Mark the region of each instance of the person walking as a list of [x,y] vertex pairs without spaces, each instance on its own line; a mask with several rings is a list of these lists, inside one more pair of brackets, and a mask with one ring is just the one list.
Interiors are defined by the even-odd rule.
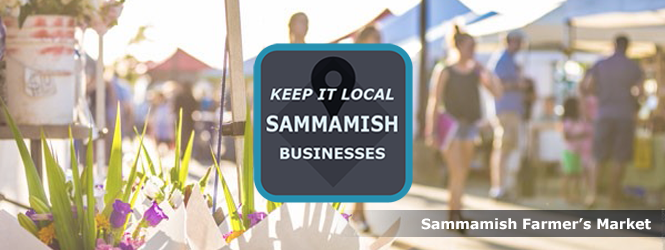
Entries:
[[[626,36],[620,35],[615,38],[615,47],[613,55],[599,61],[586,73],[581,83],[582,93],[589,93],[597,97],[596,121],[594,125],[593,148],[594,159],[597,166],[602,166],[605,162],[611,167],[610,194],[610,206],[615,208],[619,205],[620,199],[621,183],[626,165],[632,160],[635,131],[635,120],[639,106],[636,98],[642,93],[642,82],[644,78],[644,73],[638,64],[627,57],[626,52],[629,46],[629,40]],[[594,207],[596,200],[596,187],[588,193],[585,203],[589,207]],[[598,167],[593,167],[594,171],[598,171]],[[597,179],[597,173],[592,175]]]
[[491,183],[490,196],[500,200],[507,199],[515,195],[516,178],[519,171],[520,160],[514,156],[519,156],[520,135],[523,122],[524,102],[524,91],[527,86],[520,67],[515,61],[515,57],[521,48],[524,35],[519,31],[512,31],[506,35],[506,47],[504,51],[490,63],[490,67],[500,80],[504,91],[501,98],[497,98],[495,104],[497,117],[499,122],[498,126],[495,125],[494,140],[494,145],[490,167],[491,177]]
[[[475,42],[472,36],[461,31],[459,27],[455,26],[450,48],[455,48],[446,67],[436,67],[432,77],[433,90],[430,94],[427,109],[427,119],[425,131],[428,144],[437,147],[444,156],[449,172],[448,188],[450,193],[449,206],[449,220],[454,221],[464,220],[461,214],[462,204],[462,197],[468,173],[474,153],[474,140],[479,134],[478,122],[481,118],[481,103],[480,86],[486,87],[495,97],[501,96],[501,87],[497,77],[475,60]],[[458,128],[454,133],[452,139],[448,145],[435,143],[435,129],[438,125],[441,105],[447,114],[453,117]]]
[[302,12],[297,12],[291,16],[288,26],[289,26],[289,37],[290,43],[305,43],[305,37],[308,31],[308,18],[306,14]]

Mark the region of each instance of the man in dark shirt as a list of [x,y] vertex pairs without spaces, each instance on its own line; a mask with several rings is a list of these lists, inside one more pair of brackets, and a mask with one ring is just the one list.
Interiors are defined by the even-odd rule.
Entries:
[[[592,179],[596,178],[598,170],[597,166],[601,166],[604,163],[610,163],[611,169],[611,181],[610,194],[612,207],[616,207],[619,201],[624,169],[627,163],[632,160],[633,152],[633,142],[635,130],[635,119],[638,108],[637,97],[641,92],[641,85],[643,78],[643,72],[637,63],[627,58],[626,51],[629,45],[629,39],[624,36],[618,36],[615,40],[615,51],[613,55],[597,62],[586,74],[581,85],[583,92],[595,95],[598,100],[598,112],[594,127],[593,152],[597,167],[593,167]],[[595,202],[596,190],[590,190],[589,195],[586,200],[587,206],[593,206]]]

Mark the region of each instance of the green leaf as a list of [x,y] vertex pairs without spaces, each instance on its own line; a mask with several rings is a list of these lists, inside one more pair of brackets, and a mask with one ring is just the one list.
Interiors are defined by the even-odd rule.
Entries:
[[37,225],[35,225],[35,224],[29,217],[22,213],[19,213],[17,216],[19,224],[25,229],[32,234],[36,236],[38,231]]
[[36,213],[41,214],[51,213],[51,208],[43,201],[35,196],[30,196],[29,201],[31,205],[31,206],[35,211]]
[[83,189],[80,178],[78,164],[71,127],[69,128],[70,150],[70,158],[74,191],[74,203],[76,207],[78,223],[80,229],[84,240],[84,245],[88,245],[88,242],[85,242],[87,239],[87,234],[91,233],[87,227],[85,220],[83,203],[82,194],[84,190]]
[[181,166],[179,172],[179,178],[178,180],[180,184],[181,190],[184,189],[185,185],[186,179],[188,175],[189,162],[190,162],[195,134],[195,133],[196,132],[192,131],[183,157]]
[[162,164],[161,157],[157,157],[159,169],[160,170],[159,177],[163,180],[164,180],[167,185],[169,182],[169,180],[165,177],[164,176],[164,169]]
[[[134,208],[135,207],[134,205],[140,193],[139,190],[141,190],[142,187],[146,180],[147,176],[148,175],[143,175],[143,177],[142,177],[137,185],[136,189],[137,191],[133,193],[133,194],[130,201],[129,200],[130,207]],[[123,231],[126,230],[129,223],[128,223],[131,216],[127,216],[124,225],[124,227]]]
[[[139,182],[136,189],[137,190],[141,190],[147,179],[148,175],[144,174],[140,181]],[[134,207],[134,205],[140,193],[139,191],[136,192],[135,191],[129,203],[131,207]]]
[[[153,162],[144,144],[143,146],[142,144],[141,149],[142,150],[148,165],[150,171],[153,176],[156,176],[157,174],[156,170],[155,170]],[[161,178],[163,176],[160,176],[160,177]],[[159,173],[161,174],[161,172]]]
[[[156,177],[157,174],[151,160],[143,143],[141,143],[139,148],[138,150],[141,151],[143,150],[145,158],[146,157],[149,164],[149,171],[150,169],[152,175]],[[143,126],[142,131],[140,135],[141,141],[142,142],[143,139],[147,130],[149,119],[145,119]],[[137,127],[134,127],[134,131],[137,136],[139,136],[139,134],[136,128]],[[146,117],[150,117],[150,109],[149,109],[146,115]]]
[[180,108],[178,121],[176,126],[175,137],[175,157],[174,170],[171,171],[171,182],[175,184],[175,182],[179,181],[180,170],[181,164],[181,143],[182,121],[182,108]]
[[115,194],[121,192],[122,186],[122,149],[121,122],[120,107],[118,103],[117,109],[117,113],[115,123],[115,127],[113,137],[108,169],[108,173],[105,187],[107,193],[105,194],[104,201],[106,205],[107,205],[113,202]]
[[85,249],[91,250],[95,248],[96,242],[96,228],[95,213],[96,201],[94,196],[93,161],[93,145],[92,128],[89,132],[89,136],[87,148],[86,153],[86,167],[83,172],[82,177],[82,182],[86,184],[84,184],[84,193],[85,191],[87,205],[85,217],[85,226],[83,235],[84,239],[84,245]]
[[[4,102],[0,99],[4,113],[5,119],[12,132],[14,138],[16,142],[23,164],[26,176],[28,187],[29,195],[34,196],[43,202],[48,206],[48,200],[45,193],[44,188],[30,153],[25,143],[22,135],[15,123],[8,110]],[[34,207],[34,204],[30,203],[31,207]]]
[[[134,184],[134,181],[136,177],[138,163],[140,158],[141,151],[140,149],[143,145],[144,133],[140,136],[139,143],[139,150],[137,150],[136,155],[133,162],[131,170],[130,169],[130,174],[127,181],[125,190],[122,201],[126,203],[127,203],[130,197],[132,192],[132,188]],[[138,193],[138,188],[137,191]]]
[[110,216],[113,210],[113,204],[116,199],[121,199],[122,197],[122,190],[118,190],[116,193],[111,196],[111,201],[110,203],[106,203],[103,210],[102,209],[102,214],[108,217]]
[[55,160],[47,144],[43,131],[41,137],[44,156],[49,189],[52,205],[52,214],[57,238],[61,249],[80,249],[80,245],[78,239],[77,227],[73,216],[71,203],[66,190],[64,173]]
[[334,202],[336,203],[332,203],[332,205],[333,209],[337,210],[338,212],[341,204],[341,202]]
[[281,206],[282,204],[283,203],[277,202],[267,201],[267,210],[268,214],[270,213]]
[[205,193],[205,188],[206,188],[209,181],[210,174],[213,168],[212,166],[208,168],[204,176],[200,179],[199,184],[201,192],[201,193]]
[[[243,162],[241,166],[242,167],[241,178],[241,194],[242,214],[248,215],[255,212],[254,201],[254,187],[253,164],[253,138],[251,121],[249,118],[245,124],[244,139]],[[244,227],[249,228],[250,224],[250,220],[247,215],[243,219]],[[246,115],[250,113],[250,106],[247,105]]]
[[241,220],[237,211],[234,200],[218,164],[214,153],[211,149],[212,160],[219,176],[222,186],[225,198],[227,205],[228,212],[231,220],[231,226],[233,231],[244,231],[245,229],[244,225]]

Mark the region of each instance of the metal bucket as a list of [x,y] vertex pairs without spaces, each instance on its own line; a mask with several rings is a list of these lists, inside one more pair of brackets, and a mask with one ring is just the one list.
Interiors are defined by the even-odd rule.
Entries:
[[75,27],[73,17],[54,15],[34,15],[28,17],[20,30],[15,19],[8,19],[4,21],[7,28],[6,49],[4,59],[6,63],[6,80],[0,88],[4,89],[4,99],[12,116],[17,124],[32,125],[60,125],[73,123],[74,115],[76,84],[74,47],[75,43],[74,34]]

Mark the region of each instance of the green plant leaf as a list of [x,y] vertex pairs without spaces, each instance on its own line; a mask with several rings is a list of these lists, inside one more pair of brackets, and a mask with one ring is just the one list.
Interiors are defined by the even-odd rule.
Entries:
[[89,130],[88,143],[86,153],[86,166],[84,170],[81,178],[84,185],[84,189],[86,200],[87,205],[85,215],[85,222],[86,226],[83,232],[89,232],[83,234],[84,240],[84,245],[85,249],[90,250],[94,249],[96,244],[96,227],[95,214],[96,200],[94,196],[93,161],[93,144],[92,129]]
[[178,180],[182,191],[184,189],[187,176],[188,176],[188,170],[192,152],[194,137],[195,139],[195,133],[196,132],[192,131],[191,132],[187,146],[183,156],[182,162],[181,166],[179,170],[179,178]]
[[[137,168],[140,158],[141,150],[140,150],[143,146],[143,141],[145,133],[145,127],[140,137],[139,142],[139,150],[137,150],[136,155],[134,159],[126,185],[125,192],[124,192],[122,201],[126,203],[127,203],[131,195],[132,191],[132,187],[133,187],[137,172]],[[137,191],[138,193],[138,188]]]
[[175,184],[179,181],[180,170],[181,166],[181,143],[182,121],[182,108],[180,108],[179,112],[179,116],[176,127],[175,136],[175,155],[174,160],[175,158],[174,166],[173,170],[169,173],[171,173],[171,182]]
[[78,228],[73,217],[72,210],[72,206],[66,189],[64,172],[57,164],[47,144],[43,131],[41,136],[42,150],[43,150],[49,189],[52,205],[52,214],[57,238],[61,249],[80,249],[80,243],[78,240]]
[[[141,150],[142,150],[148,165],[150,171],[153,176],[157,176],[158,175],[154,167],[153,161],[152,160],[145,146],[146,145],[142,145]],[[161,171],[159,177],[161,178],[164,176],[161,176]]]
[[103,210],[102,209],[102,214],[108,217],[110,216],[113,210],[113,201],[115,201],[117,199],[121,199],[122,197],[122,190],[118,190],[115,194],[111,196],[111,201],[110,203],[106,203]]
[[[247,119],[244,130],[244,142],[243,159],[241,175],[241,194],[242,214],[247,215],[255,212],[254,201],[254,187],[253,164],[253,137],[251,120]],[[248,216],[244,216],[243,223],[246,228],[249,228],[251,222]],[[250,107],[248,104],[247,107],[246,114],[250,114]]]
[[71,127],[69,127],[70,151],[70,158],[72,174],[74,192],[74,203],[76,207],[77,214],[78,226],[81,230],[84,242],[83,244],[87,246],[87,234],[91,233],[87,227],[85,220],[83,202],[82,196],[84,191],[82,185],[80,178],[78,164]]
[[[140,191],[142,187],[146,180],[147,176],[148,175],[143,175],[143,177],[142,177],[137,185],[136,189],[137,191],[133,193],[133,194],[130,201],[129,200],[130,207],[134,208],[135,207],[134,205],[140,193]],[[127,228],[129,220],[132,216],[127,216],[124,225],[124,227],[123,232]]]
[[106,205],[107,205],[113,202],[115,194],[122,191],[122,153],[121,118],[120,107],[118,103],[117,108],[117,112],[113,137],[109,162],[107,178],[105,187],[107,193],[105,194],[104,201]]
[[25,229],[32,234],[36,236],[38,231],[37,225],[35,225],[35,224],[29,217],[22,213],[18,213],[20,214],[17,214],[17,218],[20,225]]
[[244,225],[240,218],[236,208],[236,206],[231,193],[226,182],[219,166],[217,160],[213,151],[211,150],[212,159],[222,185],[223,190],[227,206],[228,212],[230,218],[231,226],[233,231],[244,231],[245,229]]
[[342,202],[334,202],[336,203],[332,203],[333,210],[334,209],[336,210],[339,211],[341,203]]
[[[154,165],[148,153],[144,144],[141,144],[139,149],[138,150],[143,152],[143,153],[146,158],[151,175],[156,176],[157,176],[157,173],[154,167]],[[136,129],[134,127],[134,131],[137,136],[141,135],[141,138],[144,138],[145,133],[147,129],[148,119],[144,122],[143,131],[140,135]],[[148,116],[150,112],[151,111],[148,111]]]
[[51,208],[43,201],[35,196],[30,196],[29,199],[32,209],[34,209],[36,213],[41,214],[51,213]]
[[277,202],[267,201],[267,210],[268,214],[270,213],[281,206],[282,204],[281,202]]
[[167,185],[169,182],[169,180],[165,177],[164,176],[164,169],[162,164],[161,157],[157,157],[159,169],[160,171],[159,176]]
[[147,179],[148,175],[146,174],[144,174],[138,184],[136,190],[138,191],[134,192],[134,193],[130,201],[130,206],[133,207],[137,199],[137,198],[141,192],[138,190],[141,190]]
[[[31,154],[26,145],[22,135],[15,123],[8,110],[4,102],[0,98],[0,103],[4,112],[5,119],[7,123],[11,130],[22,160],[26,176],[28,187],[29,195],[34,196],[43,202],[48,206],[48,200],[46,196],[44,188],[40,178],[36,167],[31,157]],[[30,203],[31,207],[34,207],[34,204]]]
[[204,176],[199,180],[199,184],[201,192],[202,193],[206,193],[204,192],[206,188],[209,181],[210,174],[213,168],[212,166],[208,168]]

